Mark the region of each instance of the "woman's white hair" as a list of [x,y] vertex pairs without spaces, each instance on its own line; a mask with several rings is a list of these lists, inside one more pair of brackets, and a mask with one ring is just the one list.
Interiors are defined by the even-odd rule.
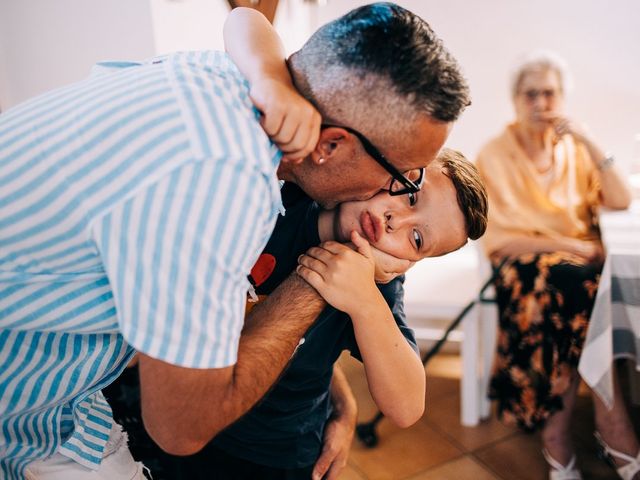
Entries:
[[545,50],[536,50],[525,55],[519,59],[512,71],[511,80],[511,89],[512,97],[516,96],[521,83],[525,75],[532,72],[546,71],[550,70],[557,73],[562,91],[565,94],[569,93],[573,87],[573,80],[565,60],[554,52]]

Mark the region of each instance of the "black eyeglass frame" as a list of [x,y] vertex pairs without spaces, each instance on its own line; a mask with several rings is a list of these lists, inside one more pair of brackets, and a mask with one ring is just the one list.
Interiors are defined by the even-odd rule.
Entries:
[[[396,196],[408,194],[414,194],[419,192],[424,178],[425,171],[424,167],[419,168],[419,177],[416,182],[409,179],[387,160],[385,156],[362,134],[356,130],[352,128],[344,126],[329,124],[322,124],[320,129],[331,128],[341,128],[352,134],[358,138],[366,152],[391,175],[393,179],[388,192],[392,196]],[[394,180],[403,185],[404,188],[394,191],[392,188]]]

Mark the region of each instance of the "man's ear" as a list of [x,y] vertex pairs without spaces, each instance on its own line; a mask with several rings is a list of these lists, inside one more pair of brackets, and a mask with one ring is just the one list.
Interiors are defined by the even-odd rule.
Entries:
[[322,129],[320,133],[320,137],[315,149],[310,156],[313,163],[317,165],[321,165],[333,159],[339,149],[347,147],[352,141],[352,136],[345,130],[339,127],[328,127]]
[[307,158],[315,165],[320,165],[325,163],[332,158],[339,146],[350,141],[350,136],[347,131],[339,127],[329,127],[321,129],[319,139],[315,149],[311,153],[308,157],[292,159],[284,155],[281,160],[281,164],[287,164],[291,166],[301,165]]

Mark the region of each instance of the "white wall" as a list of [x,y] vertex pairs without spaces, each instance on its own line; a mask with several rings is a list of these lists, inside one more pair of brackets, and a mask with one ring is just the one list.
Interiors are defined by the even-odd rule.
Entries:
[[220,50],[224,49],[222,34],[222,28],[226,17],[230,9],[226,0],[190,0],[186,1],[150,0],[156,53],[167,53],[175,51],[214,49]]
[[[508,91],[508,73],[515,59],[529,50],[542,47],[555,50],[566,58],[575,74],[575,90],[568,100],[568,112],[586,123],[603,146],[617,154],[622,164],[631,158],[635,133],[640,133],[640,0],[536,0],[485,0],[478,2],[463,0],[397,0],[401,4],[416,12],[429,22],[463,66],[471,85],[474,102],[457,124],[448,144],[473,158],[481,145],[513,117]],[[173,50],[223,48],[221,29],[229,7],[225,0],[0,0],[0,106],[4,108],[44,91],[84,77],[96,61],[112,58],[139,59]],[[326,6],[316,7],[303,0],[282,0],[275,21],[289,52],[297,49],[315,27],[367,2],[356,0],[329,0]]]
[[87,76],[92,65],[98,61],[108,59],[139,59],[154,55],[153,33],[148,0],[0,0],[0,99],[3,109],[50,89],[67,84]]
[[[479,1],[457,0],[396,0],[400,4],[415,12],[428,21],[463,67],[471,86],[474,104],[465,112],[452,133],[448,145],[461,150],[472,159],[487,139],[501,129],[513,116],[508,90],[508,73],[517,57],[536,48],[554,49],[566,59],[573,73],[575,86],[573,93],[568,97],[567,111],[577,119],[586,123],[594,136],[605,149],[610,149],[627,168],[631,157],[635,134],[640,132],[640,1],[636,0],[487,0]],[[319,21],[323,23],[367,2],[352,0],[329,1],[329,7],[319,10]]]
[[4,50],[4,45],[1,38],[2,32],[4,31],[3,20],[4,20],[2,4],[0,2],[0,113],[8,107],[10,95],[9,79],[6,67],[6,62]]
[[[224,50],[224,45],[222,31],[225,19],[230,9],[227,0],[150,0],[154,30],[156,52],[165,53],[176,51],[211,49]],[[276,27],[288,52],[292,52],[301,46],[315,28],[318,7],[303,0],[280,0],[274,21]]]
[[[0,109],[4,110],[31,97],[85,77],[96,62],[107,59],[143,59],[157,54],[180,50],[223,49],[222,27],[229,11],[227,0],[0,0]],[[303,43],[311,31],[312,17],[317,8],[301,0],[282,0],[274,20],[289,52]]]

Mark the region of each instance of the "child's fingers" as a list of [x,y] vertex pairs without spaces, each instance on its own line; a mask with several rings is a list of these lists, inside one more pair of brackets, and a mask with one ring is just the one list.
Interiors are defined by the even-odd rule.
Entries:
[[318,112],[314,111],[311,121],[305,123],[306,126],[303,130],[303,132],[300,136],[305,138],[304,144],[300,148],[299,154],[301,158],[305,157],[315,150],[316,146],[320,137],[320,124],[322,120]]
[[298,150],[291,152],[286,152],[283,156],[283,158],[285,158],[291,161],[296,162],[302,160],[307,157],[310,152],[306,152],[308,151],[303,149],[302,150]]
[[279,149],[285,153],[289,158],[303,158],[307,156],[310,152],[305,149],[305,144],[306,140],[301,140],[297,138],[298,134],[296,132],[296,137],[290,142],[286,144],[278,144]]
[[314,120],[308,119],[301,119],[296,117],[288,118],[285,120],[285,124],[290,121],[298,126],[290,141],[286,142],[282,141],[278,145],[281,150],[286,153],[288,157],[295,158],[303,158],[310,154],[316,147],[319,136],[320,124]]
[[297,160],[304,159],[313,152],[315,146],[310,148],[306,146],[292,151],[286,151],[282,146],[278,145],[279,148],[285,153],[286,157],[292,160]]
[[338,242],[332,241],[326,241],[321,244],[320,247],[315,247],[324,249],[334,255],[337,255],[344,252],[351,250],[347,245]]
[[[260,123],[265,132],[272,138],[277,135],[281,128],[282,124],[284,120],[284,111],[280,110],[275,110],[271,109],[268,113],[263,113],[260,120]],[[265,111],[261,109],[263,112]]]
[[305,255],[315,258],[327,264],[332,261],[334,254],[330,251],[326,249],[321,246],[313,247],[308,249]]
[[303,265],[299,265],[296,269],[296,273],[302,278],[310,285],[319,292],[324,284],[324,280],[322,276],[318,273],[312,270],[307,268]]
[[356,247],[358,252],[368,258],[372,257],[371,247],[368,241],[361,236],[357,231],[353,230],[351,233],[351,240]]
[[287,113],[284,118],[279,130],[276,134],[272,136],[273,141],[277,143],[283,152],[288,153],[293,150],[295,150],[295,142],[298,130],[299,130],[300,124],[290,113]]
[[303,265],[305,267],[321,274],[326,270],[327,266],[324,262],[313,257],[303,254],[298,259],[299,265]]
[[300,158],[304,158],[310,154],[315,147],[315,145],[311,148],[308,147],[308,139],[306,135],[301,133],[298,130],[293,140],[286,145],[282,144],[278,145],[280,149],[289,157],[295,159]]

